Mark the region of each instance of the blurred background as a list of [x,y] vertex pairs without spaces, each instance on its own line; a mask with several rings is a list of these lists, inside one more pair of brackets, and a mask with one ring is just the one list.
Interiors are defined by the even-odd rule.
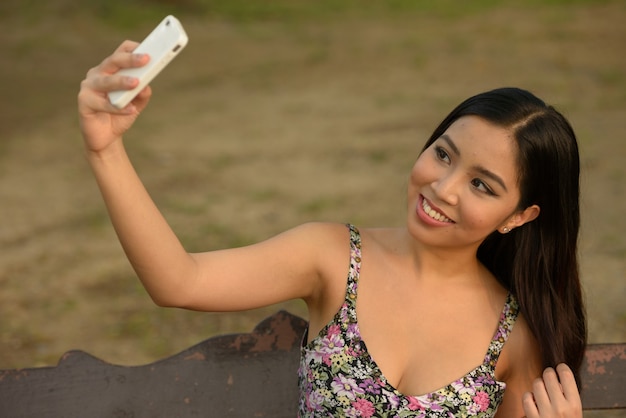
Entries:
[[0,369],[54,365],[65,351],[79,348],[113,364],[141,365],[175,353],[217,333],[248,331],[261,319],[281,308],[306,317],[302,303],[295,302],[244,313],[210,314],[155,307],[138,282],[117,241],[84,157],[74,106],[83,75],[126,39],[142,40],[165,15],[174,14],[182,21],[190,38],[189,45],[153,84],[154,96],[150,106],[126,138],[128,149],[151,194],[189,251],[252,243],[309,220],[352,222],[360,226],[401,225],[405,218],[405,192],[407,175],[424,141],[450,109],[468,96],[491,88],[514,85],[529,89],[567,115],[578,135],[582,162],[583,218],[580,258],[589,314],[591,342],[626,342],[626,186],[626,1],[512,1],[306,0],[97,0],[78,2],[67,0],[4,0],[0,5],[0,290]]

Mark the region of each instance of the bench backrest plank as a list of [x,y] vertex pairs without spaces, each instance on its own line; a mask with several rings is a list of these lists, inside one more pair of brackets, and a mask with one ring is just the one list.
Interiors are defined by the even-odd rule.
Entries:
[[[0,416],[13,418],[56,417],[114,417],[118,418],[167,417],[256,417],[291,418],[296,416],[298,396],[296,371],[298,366],[301,339],[308,323],[302,319],[281,310],[260,323],[251,333],[218,336],[206,340],[169,358],[147,365],[130,367],[111,365],[81,351],[70,351],[64,355],[57,366],[14,370],[0,370]],[[583,369],[583,400],[585,409],[626,408],[626,344],[590,345]]]
[[582,401],[585,409],[626,409],[626,343],[619,344],[591,344],[587,348],[581,371],[582,387]]

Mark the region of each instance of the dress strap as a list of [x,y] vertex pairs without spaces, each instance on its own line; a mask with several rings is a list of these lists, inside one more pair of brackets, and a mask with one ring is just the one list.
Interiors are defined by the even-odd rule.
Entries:
[[361,266],[361,239],[359,231],[353,224],[346,224],[350,233],[350,265],[348,275],[345,303],[352,309],[356,309],[356,303],[358,283]]
[[502,349],[512,330],[519,313],[519,306],[515,297],[509,292],[501,315],[498,328],[491,342],[485,358],[484,363],[494,369],[496,365]]

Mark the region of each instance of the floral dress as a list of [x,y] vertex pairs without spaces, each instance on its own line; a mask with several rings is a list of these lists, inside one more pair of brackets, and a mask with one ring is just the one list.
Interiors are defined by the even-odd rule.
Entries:
[[513,326],[518,314],[518,305],[513,296],[509,294],[502,312],[498,328],[490,344],[483,363],[461,378],[436,391],[418,396],[403,395],[390,384],[369,354],[361,338],[356,315],[356,300],[361,258],[361,244],[359,231],[349,224],[351,253],[346,296],[343,304],[331,322],[325,326],[317,337],[306,345],[307,334],[304,338],[298,375],[300,392],[299,417],[444,417],[448,418],[465,417],[493,417],[502,400],[506,384],[495,379],[495,367],[501,350]]

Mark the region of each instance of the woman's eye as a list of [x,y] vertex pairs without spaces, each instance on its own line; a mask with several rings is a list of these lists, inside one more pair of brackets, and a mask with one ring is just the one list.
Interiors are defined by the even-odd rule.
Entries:
[[438,159],[448,162],[450,159],[446,151],[441,147],[435,147],[435,152]]
[[476,178],[471,181],[472,186],[474,187],[478,190],[482,192],[486,193],[490,195],[495,195],[495,193],[481,180],[477,178]]

